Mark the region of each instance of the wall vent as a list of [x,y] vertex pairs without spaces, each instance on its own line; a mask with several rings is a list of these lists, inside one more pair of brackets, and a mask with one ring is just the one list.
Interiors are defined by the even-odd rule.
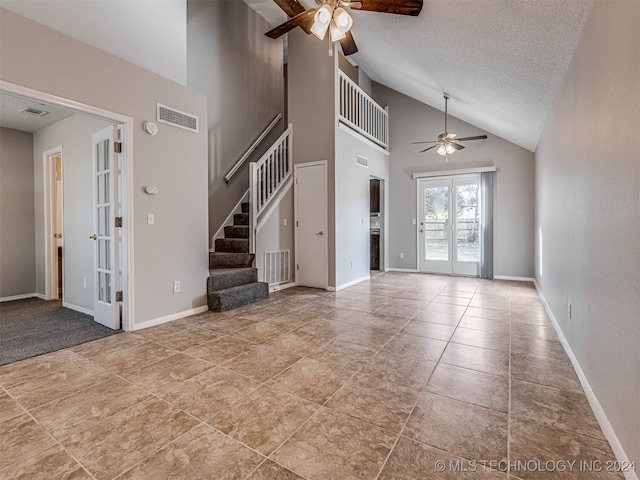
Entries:
[[290,281],[290,250],[284,250],[282,251],[277,251],[265,252],[265,256],[264,281],[271,285],[282,283]]
[[20,110],[21,113],[25,113],[27,114],[41,117],[46,115],[50,113],[49,112],[44,110],[38,109],[34,107],[27,107]]
[[356,154],[357,164],[363,167],[368,168],[368,159],[362,155]]
[[199,122],[198,117],[172,108],[158,103],[157,106],[157,121],[197,133],[199,131],[198,126]]

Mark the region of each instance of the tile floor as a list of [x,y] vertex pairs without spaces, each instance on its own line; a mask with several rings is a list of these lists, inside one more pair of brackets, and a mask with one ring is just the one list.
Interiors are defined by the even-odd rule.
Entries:
[[291,479],[323,480],[334,479],[589,479],[624,478],[618,474],[585,471],[614,458],[532,284],[411,274],[386,273],[337,293],[295,287],[275,294],[268,300],[223,314],[208,312],[138,332],[113,336],[0,368],[0,479],[9,479]]

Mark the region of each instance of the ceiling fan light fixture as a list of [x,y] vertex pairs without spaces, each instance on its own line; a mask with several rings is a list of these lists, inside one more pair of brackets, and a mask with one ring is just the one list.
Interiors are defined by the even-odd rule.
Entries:
[[447,143],[446,146],[446,153],[447,155],[451,155],[456,152],[456,149],[449,143]]
[[331,24],[330,28],[330,32],[331,42],[335,42],[343,39],[346,38],[346,34],[336,25],[335,21],[332,21]]
[[353,24],[353,19],[345,9],[341,7],[339,7],[334,10],[333,18],[338,29],[343,33],[348,32],[351,28]]
[[331,22],[333,15],[333,11],[330,5],[325,4],[317,10],[314,16],[314,20],[313,24],[311,28],[311,33],[312,33],[321,40],[324,38]]
[[448,155],[447,154],[447,149],[445,145],[443,144],[441,144],[438,148],[436,152],[438,154],[442,156]]

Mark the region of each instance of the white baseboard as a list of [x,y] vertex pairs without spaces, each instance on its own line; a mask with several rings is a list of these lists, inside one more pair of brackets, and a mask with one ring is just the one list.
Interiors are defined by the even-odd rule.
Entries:
[[284,284],[280,284],[270,285],[269,288],[269,292],[274,292],[287,289],[296,286],[296,282],[291,282]]
[[[539,296],[543,303],[546,311],[555,329],[561,343],[574,368],[582,386],[588,401],[601,428],[612,449],[617,460],[622,464],[629,464],[630,460],[625,451],[608,419],[606,414],[593,390],[567,340],[557,320],[543,294],[536,280],[532,279]],[[626,480],[638,480],[637,473],[632,471],[624,472]]]
[[415,269],[394,268],[393,268],[387,268],[386,267],[385,272],[396,272],[415,273],[419,273],[419,270]]
[[512,276],[494,275],[493,279],[500,280],[518,281],[529,282],[534,282],[535,280],[534,278],[526,277]]
[[25,299],[29,298],[33,298],[35,297],[44,299],[44,296],[40,294],[34,293],[30,293],[26,294],[23,294],[4,297],[0,297],[0,303],[3,302]]
[[93,310],[90,310],[83,307],[78,306],[65,302],[63,302],[63,307],[83,313],[91,316],[95,316]]
[[366,275],[366,276],[360,278],[339,286],[335,287],[329,287],[329,289],[333,289],[330,291],[340,291],[349,287],[357,284],[370,279],[370,275]]
[[198,307],[173,314],[153,319],[133,325],[130,331],[135,331],[159,325],[176,320],[193,315],[197,314],[202,313],[208,310],[208,306],[204,306]]

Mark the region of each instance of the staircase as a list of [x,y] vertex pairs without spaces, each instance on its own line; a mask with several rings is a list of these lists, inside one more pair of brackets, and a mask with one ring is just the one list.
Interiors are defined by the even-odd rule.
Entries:
[[242,203],[242,213],[234,215],[234,225],[224,227],[225,238],[215,239],[215,252],[209,253],[209,267],[210,271],[207,283],[208,303],[209,309],[216,312],[223,312],[261,300],[269,298],[269,291],[267,283],[257,281],[257,269],[253,267],[255,255],[249,253],[249,203]]

